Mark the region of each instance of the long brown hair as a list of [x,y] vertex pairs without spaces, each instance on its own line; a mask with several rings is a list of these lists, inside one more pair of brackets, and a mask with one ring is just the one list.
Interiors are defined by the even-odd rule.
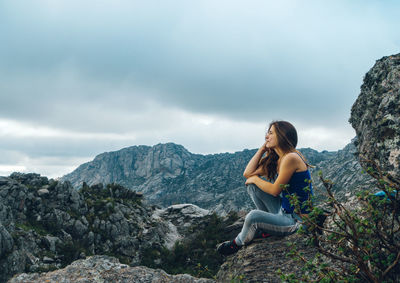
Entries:
[[[297,136],[297,132],[294,126],[290,123],[286,121],[273,121],[269,126],[268,131],[274,126],[277,139],[278,147],[285,152],[289,152],[294,151],[297,145],[298,138]],[[277,173],[277,165],[279,157],[277,153],[272,149],[268,149],[266,156],[260,161],[260,166],[262,164],[263,170],[266,174],[268,179],[272,180],[276,177]]]

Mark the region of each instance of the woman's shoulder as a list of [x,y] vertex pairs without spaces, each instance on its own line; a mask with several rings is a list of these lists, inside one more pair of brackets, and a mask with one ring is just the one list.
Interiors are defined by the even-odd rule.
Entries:
[[303,158],[299,153],[295,152],[290,152],[284,156],[286,162],[292,164],[292,166],[293,166],[297,167],[296,171],[298,170],[303,171],[307,169],[308,168],[307,164]]
[[283,158],[285,161],[285,163],[300,165],[304,164],[304,161],[300,155],[296,152],[289,152],[291,153],[287,153]]
[[288,161],[302,161],[302,159],[297,152],[291,152],[287,153],[284,157],[284,159],[286,159]]

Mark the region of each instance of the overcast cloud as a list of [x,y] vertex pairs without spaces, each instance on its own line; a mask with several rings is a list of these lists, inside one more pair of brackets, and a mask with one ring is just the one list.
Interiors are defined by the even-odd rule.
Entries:
[[181,144],[194,153],[232,152],[257,147],[262,143],[265,129],[270,120],[279,119],[289,120],[297,127],[300,138],[299,147],[310,147],[320,150],[339,150],[356,135],[348,122],[351,107],[358,95],[364,74],[371,68],[377,59],[400,52],[400,3],[396,1],[361,0],[357,1],[232,1],[106,1],[44,0],[38,1],[0,0],[0,157],[0,175],[7,175],[14,171],[35,172],[52,177],[57,177],[70,172],[81,163],[91,160],[97,154],[139,144],[153,145],[162,142],[173,142]]

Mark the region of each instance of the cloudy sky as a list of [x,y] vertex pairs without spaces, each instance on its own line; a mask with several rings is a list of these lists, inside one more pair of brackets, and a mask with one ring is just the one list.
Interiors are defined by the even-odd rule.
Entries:
[[191,152],[202,154],[239,151],[248,148],[256,148],[262,144],[266,126],[271,120],[282,119],[291,121],[297,128],[299,135],[299,147],[311,147],[318,150],[338,150],[347,144],[355,134],[348,121],[352,104],[358,96],[363,77],[378,58],[400,52],[400,2],[375,0],[330,1],[208,0],[179,1],[83,0],[0,0],[0,175],[7,175],[14,171],[35,172],[51,177],[58,177],[70,172],[80,164],[93,159],[97,154],[134,145],[173,142],[184,145]]

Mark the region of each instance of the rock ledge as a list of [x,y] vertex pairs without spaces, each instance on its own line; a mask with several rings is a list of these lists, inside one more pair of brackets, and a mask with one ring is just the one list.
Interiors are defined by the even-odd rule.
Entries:
[[78,260],[63,269],[41,274],[35,273],[28,274],[24,273],[13,277],[8,283],[27,283],[50,282],[70,283],[75,282],[108,282],[112,283],[133,282],[141,283],[150,282],[178,282],[197,283],[216,282],[211,279],[196,278],[186,274],[170,275],[159,269],[153,269],[141,266],[133,267],[119,263],[118,259],[107,256],[96,255],[82,260]]

